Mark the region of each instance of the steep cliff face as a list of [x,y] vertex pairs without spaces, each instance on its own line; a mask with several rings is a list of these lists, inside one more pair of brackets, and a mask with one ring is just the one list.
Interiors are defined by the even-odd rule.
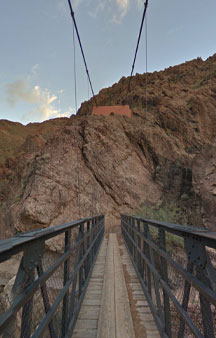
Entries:
[[216,141],[213,145],[204,147],[202,151],[194,158],[193,165],[193,183],[194,189],[201,199],[202,203],[202,208],[204,223],[207,227],[213,231],[216,231]]
[[[144,201],[150,204],[158,205],[160,203],[161,189],[153,180],[150,165],[145,156],[137,151],[136,146],[131,143],[125,131],[125,121],[121,119],[91,116],[87,119],[75,117],[69,120],[67,125],[53,137],[48,140],[38,152],[26,154],[14,161],[8,161],[3,175],[10,172],[8,190],[2,201],[5,206],[5,211],[10,205],[10,210],[1,222],[8,223],[7,229],[10,225],[21,231],[38,227],[56,224],[69,220],[105,211],[107,215],[107,226],[114,226],[118,223],[120,211],[125,212],[131,210]],[[4,198],[8,198],[7,204]]]
[[[91,115],[93,101],[84,103],[77,116],[73,116],[69,119],[62,119],[46,122],[46,127],[37,126],[37,132],[31,125],[32,131],[25,136],[11,159],[7,158],[0,170],[0,201],[1,215],[0,219],[1,237],[4,237],[15,231],[22,231],[56,224],[97,213],[106,213],[107,228],[116,227],[119,223],[120,212],[132,212],[143,206],[156,207],[165,201],[175,203],[179,211],[179,222],[186,217],[188,223],[199,225],[205,224],[213,230],[215,217],[205,217],[208,212],[215,210],[215,198],[213,184],[204,188],[203,171],[209,160],[202,149],[204,145],[212,149],[216,131],[215,125],[216,119],[216,55],[204,62],[199,59],[168,69],[163,72],[148,74],[148,86],[146,92],[144,75],[137,75],[133,78],[128,100],[133,113],[131,118],[115,116],[110,117]],[[123,78],[111,88],[102,90],[97,97],[98,104],[125,104],[125,95],[129,79]],[[212,161],[211,168],[214,176],[215,170],[214,161]],[[214,150],[209,155],[212,159],[215,155]],[[208,204],[210,189],[212,200]]]

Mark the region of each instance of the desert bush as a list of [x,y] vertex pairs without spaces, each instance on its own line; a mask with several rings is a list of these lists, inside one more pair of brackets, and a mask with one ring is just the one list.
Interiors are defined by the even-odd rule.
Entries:
[[[182,215],[181,209],[173,202],[166,202],[157,208],[150,206],[145,205],[143,206],[135,212],[136,215],[142,217],[156,220],[166,222],[173,223],[175,224],[179,222],[180,213],[181,215],[181,223],[185,224],[187,223],[187,219],[186,215]],[[184,242],[183,238],[180,237],[172,234],[173,233],[166,232],[166,241],[168,250],[173,248],[173,246],[176,246],[182,248],[184,247]],[[151,235],[154,240],[157,240],[158,236],[158,232],[156,227],[151,227],[150,231]]]

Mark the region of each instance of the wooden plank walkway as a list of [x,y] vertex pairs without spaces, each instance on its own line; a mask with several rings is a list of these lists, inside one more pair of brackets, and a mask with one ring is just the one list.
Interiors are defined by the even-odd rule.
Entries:
[[131,262],[125,246],[121,237],[113,233],[106,235],[101,246],[86,293],[73,334],[73,338],[158,338],[160,337],[155,324],[135,271]]
[[121,237],[119,240],[119,245],[123,267],[129,297],[130,301],[131,310],[135,332],[136,338],[161,338],[157,328],[152,315],[138,278],[135,271],[129,255],[125,245]]
[[105,277],[104,281],[102,303],[99,321],[97,338],[102,338],[133,338],[135,337],[129,302],[120,256],[116,234],[112,233],[109,236],[109,240],[107,254]]
[[104,278],[106,257],[107,251],[108,237],[106,236],[103,241],[91,276],[81,308],[73,334],[72,338],[90,338],[97,337],[98,325],[99,318],[100,312]]

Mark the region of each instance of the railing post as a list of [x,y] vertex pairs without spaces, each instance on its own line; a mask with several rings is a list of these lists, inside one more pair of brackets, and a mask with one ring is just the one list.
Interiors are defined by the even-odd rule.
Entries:
[[[20,267],[15,284],[21,284],[22,282],[22,278],[18,279],[23,275],[23,281],[22,290],[24,290],[30,285],[31,285],[34,280],[35,276],[35,269],[41,261],[43,256],[45,244],[43,240],[34,245],[30,246],[25,249],[23,258]],[[23,307],[22,313],[21,336],[23,338],[27,338],[31,336],[32,322],[33,296]],[[23,274],[24,271],[24,276]],[[20,277],[19,275],[20,272]]]
[[[67,326],[67,329],[70,321],[70,320],[74,313],[75,303],[76,294],[77,278],[78,272],[77,272],[74,277],[72,281],[72,288],[70,298],[69,312],[69,316]],[[76,268],[79,262],[80,256],[80,251],[81,249],[80,244],[77,248],[76,253],[74,265],[74,268]],[[81,238],[82,236],[80,229],[79,230],[76,241],[78,242]]]
[[[165,327],[165,331],[168,336],[168,337],[172,337],[171,325],[171,321],[170,302],[169,297],[166,293],[164,289],[163,289],[164,309]],[[162,257],[160,258],[161,262],[161,274],[164,281],[168,284],[168,275],[167,262],[165,258]],[[165,230],[161,228],[160,227],[158,231],[160,243],[160,248],[166,252],[166,243]]]
[[[50,309],[50,304],[48,295],[47,291],[46,284],[42,285],[41,286],[41,291],[44,305],[45,313],[47,314]],[[49,328],[50,338],[56,338],[57,336],[55,332],[54,326],[53,324],[53,320],[51,320],[49,324]],[[44,271],[43,270],[42,262],[39,262],[39,266],[38,264],[37,269],[38,275],[39,277],[43,275]]]
[[130,239],[132,231],[131,228],[131,220],[129,216],[128,215],[126,221],[127,225],[127,229],[128,233],[127,231],[126,235],[128,247],[131,255],[132,257],[132,245]]
[[[190,292],[191,288],[191,284],[186,280],[185,279],[184,288],[184,292],[183,297],[182,306],[185,311],[187,311],[188,307]],[[180,318],[180,324],[178,334],[178,338],[180,338],[184,337],[185,323],[183,319],[184,318]],[[187,272],[192,273],[193,271],[194,264],[190,262],[188,262],[187,265]]]
[[[100,220],[98,217],[95,219],[96,227],[96,231],[95,236],[97,236],[99,232],[100,228]],[[95,255],[96,255],[99,245],[100,237],[98,236],[95,243]]]
[[[143,279],[147,287],[147,265],[144,259],[143,262]],[[147,235],[146,224],[147,223],[143,222],[143,237],[146,238],[147,238]],[[143,238],[143,253],[146,257],[147,251],[147,244],[144,240]]]
[[[92,218],[91,223],[91,228],[90,243],[94,242],[93,241],[94,235],[94,222]],[[94,253],[94,248],[92,247],[89,256],[90,254],[90,266],[92,265]]]
[[[202,316],[203,329],[205,338],[215,338],[214,332],[213,319],[211,308],[210,304],[209,303],[201,293],[199,295],[200,299],[200,303]],[[196,274],[198,279],[204,284],[209,287],[210,287],[210,284],[208,278],[205,274],[202,267],[196,266],[197,270],[197,272]]]
[[[42,239],[33,245],[29,245],[25,248],[16,277],[14,285],[12,289],[12,297],[13,301],[29,286],[34,282],[35,276],[35,269],[41,262],[43,256],[45,244]],[[32,324],[32,317],[33,299],[33,295],[29,300],[23,307],[22,314],[21,329],[21,333],[20,337],[24,338],[28,338],[31,336]],[[13,337],[16,324],[16,313],[10,323],[4,330],[3,338],[9,337]]]
[[[89,248],[90,244],[90,238],[89,234],[90,230],[90,221],[88,221],[87,224],[87,249]],[[89,273],[90,269],[90,252],[87,257],[87,274]]]
[[[24,338],[29,338],[31,335],[32,325],[32,321],[33,303],[33,296],[23,307],[22,314],[21,333],[21,337]],[[35,275],[34,271],[31,271],[26,280],[25,288],[33,283],[34,279],[35,279]]]
[[139,271],[139,254],[138,250],[139,244],[139,237],[137,233],[138,229],[138,225],[135,219],[134,220],[134,240],[136,244],[134,247],[134,260],[136,265]]
[[[66,333],[67,323],[68,323],[69,311],[69,292],[68,290],[63,299],[62,318],[62,337],[64,337]],[[64,279],[63,284],[64,286],[69,278],[69,272],[70,274],[69,267],[69,263],[70,257],[65,261],[64,266]],[[71,231],[70,230],[65,232],[65,245],[64,252],[66,252],[69,250],[70,246]]]
[[[142,242],[140,236],[141,231],[140,222],[141,221],[137,220],[137,230],[139,234],[138,236],[137,234],[137,244],[140,250],[142,250],[141,245]],[[137,265],[138,263],[138,268],[139,272],[141,275],[142,277],[142,262],[141,255],[138,251],[138,260]]]
[[[87,279],[88,273],[88,256],[87,256],[84,262],[84,272],[85,280]],[[86,252],[88,247],[87,244],[87,230],[84,235],[83,251],[83,254],[84,256]]]
[[[79,296],[80,296],[82,292],[83,282],[83,273],[84,265],[83,263],[80,267],[79,272]],[[84,244],[83,242],[80,246],[80,251],[79,260],[81,260],[83,255],[84,245]],[[81,224],[80,227],[80,236],[81,234],[80,238],[82,239],[84,235],[84,224]]]
[[[161,302],[159,287],[159,282],[157,278],[156,278],[154,274],[152,274],[152,288],[154,285],[154,291],[156,298],[158,313],[161,321],[163,321],[163,314]],[[148,249],[148,253],[149,257],[148,257],[151,263],[156,270],[157,270],[157,266],[156,268],[154,253],[152,248],[149,244]],[[150,235],[149,229],[148,227],[147,233],[147,237],[149,241],[152,241],[152,237]]]
[[[152,294],[151,279],[151,273],[150,269],[148,265],[146,265],[147,271],[146,280],[146,282],[148,289],[149,294],[152,298]],[[146,239],[149,239],[149,227],[147,223],[148,222],[144,222],[143,224],[144,230],[144,235]],[[150,261],[150,256],[149,245],[146,243],[145,242],[144,253]]]
[[[206,269],[210,260],[207,253],[204,245],[195,239],[194,235],[191,239],[190,235],[189,237],[185,238],[185,250],[187,254],[189,263],[194,264],[196,269],[196,275],[199,280],[205,285],[211,289],[211,282],[208,276]],[[200,292],[199,294],[201,311],[202,315],[202,319],[204,335],[205,338],[215,338],[214,331],[213,318],[210,304]]]
[[[132,220],[129,216],[128,218],[128,232],[130,237],[132,237]],[[132,244],[130,240],[128,243],[128,245],[129,249],[132,257],[133,257]]]
[[[141,255],[140,254],[141,264],[141,269],[140,274],[143,280],[144,280],[144,274],[145,266],[145,262]],[[140,245],[140,249],[143,254],[144,254],[144,247],[145,245],[143,237],[144,237],[144,231],[141,232],[141,233],[142,235]],[[140,230],[141,231],[141,227]]]
[[[91,240],[92,242],[95,236],[95,221],[96,220],[92,219],[92,236]],[[95,245],[95,243],[92,248],[92,263],[94,259]]]
[[129,229],[128,228],[126,224],[126,220],[125,222],[126,217],[125,215],[121,215],[121,229],[122,235],[125,241],[127,242],[126,234],[125,231]]

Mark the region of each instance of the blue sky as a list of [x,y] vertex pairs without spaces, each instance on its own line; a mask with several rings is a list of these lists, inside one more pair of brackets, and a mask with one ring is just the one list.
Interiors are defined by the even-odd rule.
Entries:
[[[60,116],[69,116],[75,112],[73,56],[73,28],[68,6],[67,0],[5,0],[0,2],[0,40],[1,44],[0,61],[0,119],[7,119],[25,124]],[[144,1],[138,0],[71,0],[74,10],[94,90],[97,94],[103,87],[109,87],[123,76],[129,76],[134,55],[143,9]],[[178,64],[199,57],[205,59],[216,52],[216,0],[149,0],[149,5],[147,19],[148,25],[148,71],[161,70],[172,65]],[[87,100],[90,94],[84,67],[77,42],[76,43],[76,60],[78,108],[83,101]],[[143,34],[134,73],[145,73],[145,40]]]

